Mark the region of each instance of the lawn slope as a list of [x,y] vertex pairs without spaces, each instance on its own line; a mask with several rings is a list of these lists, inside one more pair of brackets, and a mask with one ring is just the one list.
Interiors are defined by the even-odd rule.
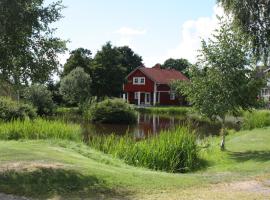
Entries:
[[[227,152],[220,152],[218,146],[219,142],[219,138],[213,138],[209,140],[209,147],[201,150],[201,157],[208,163],[207,167],[193,173],[183,174],[172,174],[160,172],[156,172],[145,169],[132,167],[125,164],[121,161],[91,149],[83,144],[63,141],[50,141],[46,140],[30,141],[0,141],[0,193],[15,194],[20,196],[24,196],[44,199],[49,198],[58,197],[58,199],[79,198],[88,199],[190,199],[226,199],[230,198],[245,199],[267,199],[267,195],[270,195],[270,188],[267,184],[270,179],[270,128],[264,129],[257,129],[250,131],[243,131],[229,135],[227,138]],[[238,188],[238,184],[241,186],[239,190],[232,190],[229,188]],[[253,185],[256,190],[249,189]],[[242,186],[247,184],[247,188]]]

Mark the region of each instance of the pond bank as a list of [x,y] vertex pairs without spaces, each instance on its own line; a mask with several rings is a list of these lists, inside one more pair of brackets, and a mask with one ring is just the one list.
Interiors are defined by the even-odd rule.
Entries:
[[[15,141],[0,141],[0,166],[6,166],[10,163],[23,163],[30,167],[29,169],[19,169],[15,172],[6,168],[0,172],[0,192],[41,199],[58,197],[63,199],[72,198],[107,199],[154,199],[158,197],[158,199],[175,198],[180,194],[185,199],[194,199],[198,198],[205,199],[229,198],[236,199],[267,199],[265,193],[257,192],[248,193],[244,190],[240,191],[233,191],[229,194],[222,189],[228,189],[236,183],[243,183],[243,181],[256,180],[263,182],[270,179],[270,148],[269,144],[270,138],[270,128],[256,129],[250,131],[242,131],[232,134],[227,137],[227,151],[223,152],[219,151],[219,138],[213,138],[209,139],[209,147],[201,152],[201,156],[209,163],[209,167],[203,169],[199,171],[185,174],[170,174],[162,172],[158,172],[126,165],[121,160],[115,159],[110,156],[94,150],[83,144],[59,140]],[[31,162],[42,162],[47,166],[57,164],[58,168],[44,168],[40,165],[36,168],[31,168]],[[44,183],[50,183],[50,187],[44,187]],[[216,186],[222,186],[220,189]]]

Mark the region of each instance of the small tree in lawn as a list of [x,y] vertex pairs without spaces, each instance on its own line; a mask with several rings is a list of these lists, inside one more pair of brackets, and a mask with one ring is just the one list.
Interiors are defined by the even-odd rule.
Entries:
[[90,90],[92,80],[89,74],[86,73],[83,69],[84,68],[77,67],[68,74],[67,76],[63,77],[60,83],[60,92],[65,100],[72,104],[76,104],[81,105],[90,98],[91,92],[91,88]]
[[209,40],[208,44],[203,40],[201,54],[199,57],[199,61],[196,66],[191,69],[191,81],[188,83],[174,83],[174,87],[178,93],[182,93],[188,97],[188,99],[199,113],[213,120],[221,119],[222,123],[221,131],[222,139],[220,147],[223,151],[225,148],[225,137],[226,133],[224,125],[225,123],[225,116],[228,114],[238,114],[242,109],[245,110],[249,109],[256,105],[257,101],[257,96],[263,84],[262,80],[256,76],[256,72],[252,66],[254,66],[252,52],[249,45],[238,31],[238,30],[229,23],[221,22],[221,27],[213,36],[213,40]]

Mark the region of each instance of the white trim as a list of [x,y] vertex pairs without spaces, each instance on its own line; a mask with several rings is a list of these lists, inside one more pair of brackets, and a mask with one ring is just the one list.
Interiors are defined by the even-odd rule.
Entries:
[[138,92],[134,92],[134,99],[138,99]]
[[[151,103],[151,93],[146,92],[144,93],[145,97],[145,104],[148,105]],[[149,95],[149,101],[147,103],[146,99],[147,101],[147,95]]]
[[175,100],[176,99],[175,92],[170,92],[170,100]]

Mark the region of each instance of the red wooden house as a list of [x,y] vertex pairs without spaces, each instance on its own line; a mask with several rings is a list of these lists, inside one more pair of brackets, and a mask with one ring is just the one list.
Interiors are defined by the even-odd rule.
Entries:
[[153,67],[154,68],[138,67],[127,76],[127,83],[125,83],[123,87],[124,93],[123,98],[127,100],[130,103],[140,105],[178,105],[185,104],[185,100],[184,97],[176,97],[175,93],[171,90],[170,85],[171,82],[177,80],[183,80],[185,81],[189,79],[180,72],[173,69],[161,69],[161,66],[158,64]]

